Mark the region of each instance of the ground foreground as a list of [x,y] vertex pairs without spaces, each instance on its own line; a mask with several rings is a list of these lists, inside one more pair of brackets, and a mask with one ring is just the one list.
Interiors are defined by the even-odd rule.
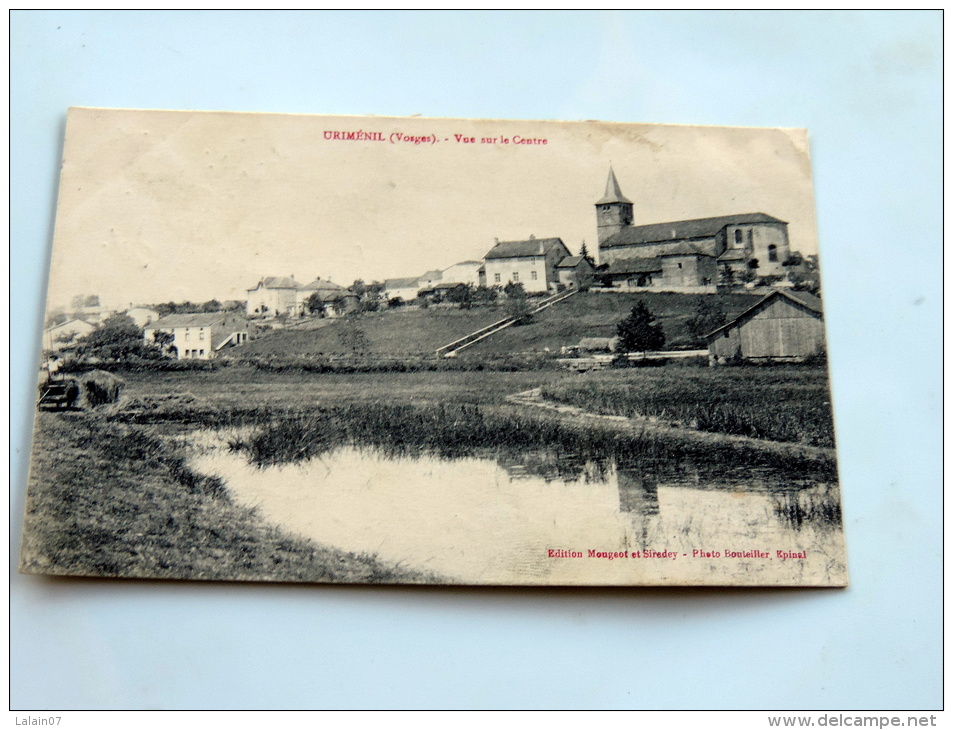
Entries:
[[253,510],[233,504],[222,482],[190,471],[183,456],[168,439],[162,439],[139,427],[125,426],[82,414],[40,414],[37,420],[21,557],[21,571],[60,575],[237,580],[386,583],[430,582],[433,576],[385,565],[370,556],[342,552],[291,536],[263,522]]
[[[262,465],[321,453],[334,443],[357,442],[396,452],[419,451],[450,457],[489,448],[552,449],[582,464],[593,457],[623,463],[691,461],[707,471],[781,470],[788,476],[836,484],[834,453],[815,433],[831,433],[825,373],[821,368],[741,368],[730,371],[674,366],[574,375],[558,369],[521,372],[277,373],[236,365],[206,372],[125,373],[127,388],[121,403],[79,413],[38,414],[23,553],[23,570],[56,574],[212,579],[332,582],[434,582],[435,576],[384,564],[371,555],[347,553],[290,536],[230,499],[226,484],[188,469],[181,436],[200,429],[227,426],[253,427],[258,436],[241,446]],[[777,406],[773,419],[795,418],[806,401],[814,404],[810,428],[783,443],[739,434],[702,433],[700,424],[670,419],[680,392],[689,410],[746,393]],[[584,407],[585,412],[609,414],[618,402],[623,414],[614,418],[581,418],[577,407],[551,413],[513,399],[513,394],[529,390]],[[667,421],[641,409],[652,405],[650,393],[662,393]]]

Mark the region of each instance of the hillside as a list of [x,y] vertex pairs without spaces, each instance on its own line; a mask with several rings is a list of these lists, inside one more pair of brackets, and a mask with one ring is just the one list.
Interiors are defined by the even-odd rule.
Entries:
[[[509,352],[548,351],[558,352],[562,346],[577,344],[584,337],[615,337],[617,323],[629,314],[636,302],[641,301],[655,314],[666,335],[666,347],[675,349],[689,346],[691,339],[685,328],[696,304],[697,296],[671,293],[581,293],[536,315],[532,323],[506,329],[460,353],[461,358],[467,354],[495,354]],[[709,295],[721,304],[729,319],[742,312],[760,299],[762,295],[740,294]]]
[[497,321],[506,315],[501,308],[481,308],[466,310],[432,308],[427,310],[410,310],[402,309],[371,313],[326,322],[320,329],[287,329],[270,332],[234,351],[238,355],[263,355],[278,354],[301,355],[346,355],[353,351],[355,329],[363,333],[366,353],[394,355],[432,354],[439,347],[467,334]]
[[[351,353],[354,341],[354,331],[358,329],[361,349],[370,354],[399,355],[431,354],[439,347],[502,318],[505,310],[493,307],[467,310],[443,309],[385,311],[342,320],[322,321],[319,329],[287,329],[270,332],[234,351],[236,355],[341,355]],[[561,346],[577,344],[582,337],[612,337],[617,324],[640,299],[656,315],[666,334],[667,347],[675,348],[688,346],[690,339],[684,325],[695,307],[696,296],[670,293],[581,293],[536,315],[532,323],[504,330],[460,353],[461,358],[470,355],[499,355],[514,352],[558,352]],[[746,294],[717,295],[717,299],[730,318],[752,305],[761,296]]]

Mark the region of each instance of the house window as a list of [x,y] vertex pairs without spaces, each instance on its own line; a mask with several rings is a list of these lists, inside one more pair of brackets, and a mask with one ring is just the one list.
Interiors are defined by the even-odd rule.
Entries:
[[743,234],[740,229],[736,229],[734,233],[735,245],[736,247],[740,247],[743,241]]
[[501,281],[501,275],[500,273],[496,273],[495,275],[494,273],[494,282],[496,283],[500,283]]
[[682,263],[678,263],[677,266],[678,269],[682,269]]
[[749,229],[748,232],[748,242],[749,246],[753,246],[753,230]]
[[205,353],[204,349],[200,349],[199,352],[199,356],[202,357],[203,357]]
[[185,341],[189,341],[190,335],[189,331],[190,330],[186,329],[184,337]]
[[513,282],[519,282],[519,272],[513,272],[512,279]]
[[777,248],[774,244],[768,245],[768,257],[769,261],[774,262],[778,262]]
[[200,329],[199,336],[199,340],[204,340],[205,333],[204,329]]
[[538,279],[537,271],[533,270],[532,272],[531,270],[531,280],[535,280],[534,281]]

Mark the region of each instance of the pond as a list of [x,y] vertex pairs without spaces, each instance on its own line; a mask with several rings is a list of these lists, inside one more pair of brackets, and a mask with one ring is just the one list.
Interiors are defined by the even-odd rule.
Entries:
[[[371,554],[386,562],[436,574],[450,581],[477,584],[540,584],[823,585],[843,583],[845,571],[837,485],[792,481],[780,473],[754,472],[726,475],[690,464],[622,466],[612,460],[557,457],[553,451],[493,452],[462,458],[387,454],[378,449],[339,445],[314,458],[262,468],[228,445],[229,433],[205,434],[191,464],[200,473],[221,476],[236,502],[257,508],[261,517],[287,531],[342,550]],[[836,502],[834,518],[816,507]]]

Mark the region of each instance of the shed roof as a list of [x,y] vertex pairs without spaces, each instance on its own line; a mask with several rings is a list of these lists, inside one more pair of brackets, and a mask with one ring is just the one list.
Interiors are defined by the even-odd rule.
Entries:
[[760,223],[786,223],[765,213],[746,213],[733,215],[625,227],[602,243],[600,248],[609,248],[634,245],[659,243],[678,240],[712,237],[727,226],[734,225]]
[[823,317],[822,299],[807,292],[792,292],[781,288],[768,294],[730,321],[720,327],[705,335],[706,339],[710,339],[727,329],[746,319],[770,300],[776,297],[781,297],[791,302],[796,306],[807,309],[813,313]]
[[541,239],[532,239],[517,241],[498,242],[485,257],[487,260],[494,259],[520,258],[544,256],[555,247],[562,247],[569,254],[568,250],[560,238],[545,238]]
[[586,260],[583,256],[567,256],[556,264],[556,268],[573,268],[577,266],[581,263]]

